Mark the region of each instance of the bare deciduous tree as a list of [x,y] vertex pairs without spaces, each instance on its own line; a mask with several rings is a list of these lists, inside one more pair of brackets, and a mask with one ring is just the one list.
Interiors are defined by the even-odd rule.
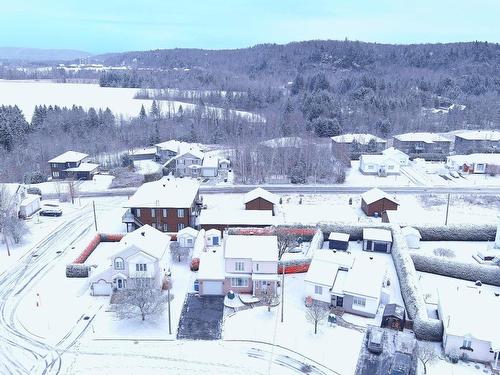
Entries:
[[437,359],[437,355],[434,348],[433,349],[432,344],[425,342],[419,341],[417,347],[417,356],[421,363],[422,363],[424,370],[424,374],[428,373],[427,372],[427,364],[429,364],[433,362]]
[[171,242],[170,247],[171,255],[173,258],[177,258],[177,262],[181,262],[181,259],[187,256],[189,252],[189,248],[180,246],[179,242],[175,241],[176,242]]
[[279,253],[278,254],[280,260],[283,255],[283,254],[287,252],[288,250],[297,245],[297,237],[287,229],[278,227],[275,231],[275,235],[277,236],[278,246]]
[[28,229],[24,221],[19,218],[17,208],[15,202],[15,196],[9,193],[5,185],[0,185],[0,231],[3,237],[3,241],[7,248],[8,254],[10,255],[8,240],[10,239],[15,243],[19,243],[24,235],[28,233]]
[[144,321],[148,317],[157,315],[164,311],[168,302],[167,297],[162,291],[153,284],[153,280],[142,275],[137,275],[138,277],[128,279],[128,284],[126,289],[117,292],[116,303],[117,303],[116,310],[117,316],[121,319],[125,319],[139,317]]
[[322,320],[326,319],[329,313],[329,309],[323,304],[319,303],[315,301],[315,302],[312,303],[310,307],[307,307],[306,314],[306,319],[313,324],[314,324],[314,333],[317,334],[317,330],[318,324],[320,324]]

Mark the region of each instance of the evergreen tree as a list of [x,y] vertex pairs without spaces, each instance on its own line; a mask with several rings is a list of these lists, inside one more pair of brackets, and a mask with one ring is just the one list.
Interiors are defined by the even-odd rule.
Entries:
[[145,110],[144,105],[141,105],[141,108],[139,113],[139,117],[141,121],[144,121],[147,117],[146,111]]
[[150,111],[150,116],[154,119],[159,119],[161,114],[158,106],[156,100],[153,100]]

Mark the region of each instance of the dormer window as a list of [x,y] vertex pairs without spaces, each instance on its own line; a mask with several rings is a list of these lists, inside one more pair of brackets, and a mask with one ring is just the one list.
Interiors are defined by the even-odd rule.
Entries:
[[116,258],[114,262],[114,266],[115,270],[124,270],[124,260],[121,258]]

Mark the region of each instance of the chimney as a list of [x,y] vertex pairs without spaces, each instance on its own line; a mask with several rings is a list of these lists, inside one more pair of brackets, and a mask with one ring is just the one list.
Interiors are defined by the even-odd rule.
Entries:
[[145,235],[145,231],[142,231],[141,234],[144,238]]
[[497,228],[495,240],[495,246],[494,244],[495,249],[500,249],[500,215],[498,215],[497,218]]

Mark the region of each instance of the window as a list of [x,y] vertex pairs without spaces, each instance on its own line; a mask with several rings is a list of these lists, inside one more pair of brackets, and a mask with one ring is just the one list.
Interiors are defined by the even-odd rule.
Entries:
[[463,344],[461,348],[464,349],[471,349],[472,341],[470,336],[465,336],[463,340]]
[[366,300],[363,298],[357,297],[353,297],[353,306],[355,305],[361,307],[365,307],[366,305]]
[[182,230],[185,226],[183,223],[178,223],[177,226],[177,231],[178,231]]
[[114,266],[115,270],[124,270],[124,262],[122,258],[116,258],[114,263],[115,267]]
[[155,209],[151,209],[151,217],[153,217],[154,219],[156,211]]
[[183,218],[184,216],[184,209],[178,209],[177,212],[177,217],[179,218]]
[[235,262],[235,270],[238,271],[244,271],[244,262]]
[[255,270],[258,271],[259,271],[259,263],[256,263],[255,266]]
[[185,163],[184,159],[178,159],[178,164],[180,165],[184,165]]
[[59,172],[53,172],[53,177],[54,177],[58,178],[59,176]]
[[163,209],[163,217],[167,217],[167,209]]
[[136,211],[136,216],[139,217],[141,216],[141,213],[140,208],[137,208]]
[[167,224],[163,224],[163,231],[166,232],[168,231],[168,225]]
[[234,287],[247,287],[248,285],[248,279],[246,278],[231,278],[231,286]]
[[191,245],[193,241],[192,238],[188,238],[187,240],[187,244]]
[[315,285],[315,294],[322,295],[322,288],[323,290],[322,286]]
[[136,271],[139,272],[146,272],[147,270],[147,264],[136,264]]

